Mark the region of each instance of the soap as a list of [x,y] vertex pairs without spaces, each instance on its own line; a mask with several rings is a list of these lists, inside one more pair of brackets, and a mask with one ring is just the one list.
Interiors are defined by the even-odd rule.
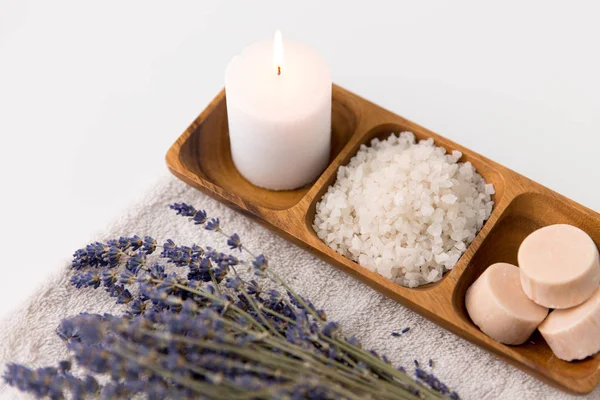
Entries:
[[591,298],[578,306],[572,308],[566,309],[555,310],[551,312],[538,329],[556,356],[564,361],[580,360],[592,355],[600,351],[600,290],[598,287]]
[[522,243],[518,251],[518,263],[521,274],[521,283],[524,291],[530,299],[539,304],[548,308],[561,309],[577,306],[587,300],[593,294],[600,284],[600,259],[597,247],[588,234],[576,227],[564,224],[557,224],[544,227],[531,233]]
[[486,335],[504,344],[516,345],[524,343],[531,335],[548,314],[548,309],[535,303],[528,298],[521,288],[519,267],[506,263],[497,263],[488,267],[478,279],[467,289],[465,301],[467,311],[472,320]]

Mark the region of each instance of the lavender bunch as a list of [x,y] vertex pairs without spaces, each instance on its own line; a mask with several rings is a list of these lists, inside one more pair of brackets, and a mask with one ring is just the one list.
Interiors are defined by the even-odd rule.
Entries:
[[218,218],[209,219],[205,212],[183,203],[169,206],[179,214],[207,230],[223,235],[232,251],[250,256],[247,260],[209,248],[179,245],[170,239],[160,245],[151,237],[123,237],[103,243],[93,243],[75,252],[72,266],[75,272],[70,282],[77,288],[102,288],[120,304],[127,304],[128,311],[121,316],[82,314],[62,321],[56,332],[68,348],[74,362],[85,374],[71,374],[71,360],[61,361],[57,367],[34,369],[11,363],[3,376],[7,383],[39,397],[83,399],[87,397],[126,398],[142,395],[149,399],[177,398],[246,399],[364,399],[458,399],[458,395],[431,374],[420,368],[416,369],[416,380],[408,376],[403,368],[394,368],[386,357],[364,349],[355,338],[345,336],[336,322],[328,321],[325,312],[316,308],[311,302],[293,291],[269,265],[265,255],[255,255],[243,245],[238,235],[224,233]]

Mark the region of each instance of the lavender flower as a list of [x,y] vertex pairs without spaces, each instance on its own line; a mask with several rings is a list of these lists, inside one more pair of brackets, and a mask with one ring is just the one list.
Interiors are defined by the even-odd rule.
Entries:
[[133,237],[129,239],[131,249],[134,251],[138,250],[140,248],[144,245],[144,240],[139,237],[140,236],[134,235]]
[[432,374],[427,372],[417,366],[415,372],[416,376],[430,387],[436,391],[453,399],[458,399],[458,396],[456,392],[452,391],[443,383],[436,377]]
[[141,315],[145,313],[147,309],[147,305],[145,301],[139,298],[134,300],[131,304],[131,307],[128,315],[137,316]]
[[201,210],[196,213],[196,214],[193,218],[193,220],[194,224],[199,225],[203,225],[207,220],[207,214],[205,211]]
[[194,217],[197,213],[198,211],[192,206],[185,203],[176,203],[169,206],[171,209],[176,211],[178,216],[179,215],[186,217]]
[[205,229],[211,231],[218,231],[220,228],[220,222],[219,218],[213,218],[205,225]]
[[108,262],[111,267],[116,267],[119,263],[124,253],[121,249],[116,246],[110,246],[108,251],[107,254]]
[[177,203],[170,205],[170,208],[176,211],[178,215],[181,215],[186,217],[190,217],[196,225],[203,225],[207,220],[207,213],[202,210],[197,210],[193,207],[185,203]]
[[125,289],[118,295],[117,300],[117,304],[126,304],[130,302],[133,298],[129,290]]
[[229,246],[231,250],[239,249],[240,253],[242,250],[242,246],[239,235],[235,233],[229,237],[227,241],[227,245]]
[[136,280],[136,276],[131,270],[127,269],[121,273],[121,274],[118,279],[118,283],[122,285],[129,285],[133,284]]
[[[103,271],[101,277],[102,283],[105,288],[109,288],[111,287],[117,282],[118,278],[117,274],[118,274],[117,270],[113,269],[108,269]],[[76,276],[75,274],[74,277]]]
[[32,369],[17,364],[9,363],[3,376],[6,383],[16,387],[22,391],[31,393],[38,398],[49,397],[54,399],[59,398],[63,398],[63,394],[66,390],[70,391],[75,399],[81,399],[88,395],[93,395],[98,392],[99,386],[96,380],[89,375],[82,379],[77,378],[65,371],[60,371],[56,368],[48,367]]
[[262,287],[256,280],[252,279],[247,284],[246,290],[248,294],[256,296],[260,296],[261,293],[262,295]]
[[233,278],[226,278],[226,282],[225,287],[232,289],[239,292],[244,285],[244,283],[239,277],[235,277]]
[[150,274],[153,279],[159,280],[163,279],[165,275],[165,271],[164,266],[157,264],[156,264],[151,267]]
[[140,270],[144,267],[146,260],[146,253],[142,252],[136,252],[135,255],[130,258],[129,259],[126,264],[126,267],[132,274],[137,275]]
[[157,247],[157,243],[156,240],[151,237],[147,236],[144,239],[143,247],[142,247],[146,254],[153,254]]
[[265,256],[261,254],[262,255],[257,256],[252,262],[252,266],[258,271],[264,272],[268,265],[267,260]]
[[322,329],[322,333],[326,336],[331,338],[338,334],[340,330],[339,324],[338,324],[334,322],[328,322]]

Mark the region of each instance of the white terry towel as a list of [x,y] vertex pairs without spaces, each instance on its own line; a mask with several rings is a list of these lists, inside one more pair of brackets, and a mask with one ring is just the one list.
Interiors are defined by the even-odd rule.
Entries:
[[[96,239],[101,241],[127,235],[151,235],[160,242],[169,238],[181,244],[217,245],[223,241],[223,237],[195,226],[168,209],[168,203],[185,202],[206,210],[210,216],[220,217],[222,226],[229,233],[238,233],[246,246],[269,257],[271,266],[299,292],[313,301],[317,307],[325,309],[330,319],[341,323],[344,332],[356,336],[365,346],[386,355],[396,366],[404,365],[410,373],[415,359],[427,368],[428,359],[435,361],[432,370],[436,376],[461,395],[462,399],[582,399],[558,391],[531,377],[378,293],[367,286],[272,233],[245,217],[171,177],[160,180],[154,189]],[[67,356],[65,346],[54,332],[61,319],[83,312],[120,312],[122,306],[117,306],[104,290],[77,290],[68,283],[72,272],[69,265],[62,265],[21,309],[0,324],[0,364],[3,372],[5,363],[13,361],[32,366],[50,366]],[[18,399],[27,397],[2,382],[0,386],[0,399]],[[399,337],[390,335],[406,327],[411,327],[407,333]],[[600,390],[596,389],[588,398],[600,398]]]

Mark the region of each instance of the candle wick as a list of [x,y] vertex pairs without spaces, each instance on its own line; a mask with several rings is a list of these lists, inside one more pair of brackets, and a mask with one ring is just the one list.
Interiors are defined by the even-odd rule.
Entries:
[[280,75],[281,75],[281,66],[278,66],[278,70],[277,74]]

